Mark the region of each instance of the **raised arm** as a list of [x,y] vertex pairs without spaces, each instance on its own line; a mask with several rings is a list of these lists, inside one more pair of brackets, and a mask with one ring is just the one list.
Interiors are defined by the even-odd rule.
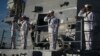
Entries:
[[83,8],[79,11],[78,16],[81,17],[86,17],[85,12],[87,11],[85,10],[87,9]]
[[48,22],[46,21],[48,21],[48,17],[46,17],[48,16],[44,17],[44,21]]

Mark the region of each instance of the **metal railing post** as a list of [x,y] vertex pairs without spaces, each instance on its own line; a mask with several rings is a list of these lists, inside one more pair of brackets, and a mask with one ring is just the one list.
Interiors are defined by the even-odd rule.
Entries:
[[4,36],[5,31],[4,29],[2,34],[1,41],[0,45],[1,43],[1,47],[2,47]]
[[83,39],[82,41],[83,33],[83,21],[82,18],[80,22],[81,24],[81,31],[80,29],[81,33],[80,35],[81,35],[80,39],[81,37],[80,43],[81,41],[80,46],[82,51],[82,43]]

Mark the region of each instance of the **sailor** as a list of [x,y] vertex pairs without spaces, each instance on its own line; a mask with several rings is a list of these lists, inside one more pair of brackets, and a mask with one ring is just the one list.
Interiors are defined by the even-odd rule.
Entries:
[[28,29],[28,19],[30,19],[25,16],[22,16],[21,19],[22,21],[21,22],[20,33],[21,43],[21,47],[19,48],[26,49],[27,45],[27,41]]
[[16,27],[15,20],[12,21],[11,32],[11,47],[12,49],[16,49]]
[[94,17],[94,13],[92,11],[92,6],[90,4],[86,4],[85,3],[84,8],[81,9],[78,15],[79,17],[83,17],[84,19],[84,28],[85,42],[86,50],[91,50],[92,48],[92,35],[93,25]]
[[58,34],[59,23],[59,19],[55,17],[53,9],[51,12],[50,10],[47,16],[45,16],[44,21],[47,21],[48,23],[48,27],[49,39],[50,46],[50,50],[52,50],[56,49],[56,45]]
[[31,23],[30,21],[30,29],[31,33],[30,33],[32,41],[33,46],[33,50],[35,46],[35,26],[32,21]]

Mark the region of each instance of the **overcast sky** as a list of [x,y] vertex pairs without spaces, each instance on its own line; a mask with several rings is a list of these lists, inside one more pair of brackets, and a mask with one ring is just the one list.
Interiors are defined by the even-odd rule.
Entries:
[[0,20],[4,18],[5,16],[6,18],[7,12],[7,7],[6,9],[7,5],[7,0],[0,0]]
[[8,27],[8,25],[1,21],[2,20],[7,16],[7,0],[0,0],[0,29],[2,28],[3,29],[7,29]]

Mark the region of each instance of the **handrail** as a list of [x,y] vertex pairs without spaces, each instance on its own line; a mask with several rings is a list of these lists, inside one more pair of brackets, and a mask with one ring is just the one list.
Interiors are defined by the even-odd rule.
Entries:
[[[58,34],[58,38],[62,36],[59,35],[62,34],[66,35],[66,33],[70,33],[70,34],[74,32],[76,33],[77,32],[82,32],[80,31],[75,31],[77,30],[73,31],[72,32],[72,28],[70,32],[70,30],[69,27],[67,32],[67,30],[65,31],[59,31]],[[69,22],[64,23],[60,23],[60,25],[66,25],[66,24],[70,25],[73,24],[77,23],[78,22],[80,22],[82,21],[78,21],[76,22]],[[40,27],[46,27],[50,25],[43,25],[41,26],[35,25],[35,29],[34,30],[38,31],[36,29]],[[82,42],[80,40],[78,41],[75,40],[71,41],[64,41],[62,42],[67,43],[72,42],[70,43],[75,42]],[[48,34],[52,34],[47,32],[46,36],[43,35],[40,37],[49,37]],[[74,36],[69,35],[69,37],[75,37],[75,33],[74,35],[72,34]],[[49,43],[47,42],[36,42],[39,43]],[[42,34],[35,34],[37,35],[41,35]],[[12,31],[10,30],[5,30],[8,31]],[[69,24],[67,23],[69,23],[71,24]],[[9,39],[11,39],[10,37]],[[17,25],[18,25],[18,24],[17,23]],[[37,37],[36,36],[36,38],[37,38]],[[18,40],[17,39],[17,41],[18,41]]]

